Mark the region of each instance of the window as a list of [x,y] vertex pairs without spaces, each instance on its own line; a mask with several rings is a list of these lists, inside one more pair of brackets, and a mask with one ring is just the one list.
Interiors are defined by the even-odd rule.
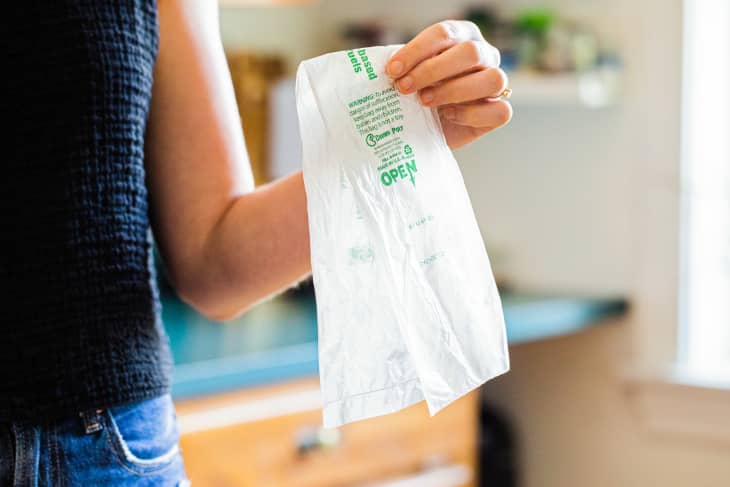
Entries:
[[715,376],[724,374],[726,380],[730,362],[730,2],[723,0],[684,0],[684,66],[682,148],[682,258],[680,288],[680,313],[681,319],[679,357],[681,363],[694,371]]

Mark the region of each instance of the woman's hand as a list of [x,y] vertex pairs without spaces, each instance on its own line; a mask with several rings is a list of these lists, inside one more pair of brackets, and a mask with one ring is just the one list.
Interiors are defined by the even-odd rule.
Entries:
[[385,72],[396,80],[396,87],[403,95],[417,92],[421,103],[426,106],[437,107],[448,145],[454,149],[469,143],[488,132],[508,123],[512,115],[511,105],[506,100],[496,99],[507,87],[507,75],[499,68],[500,58],[499,51],[485,41],[477,26],[471,22],[450,20],[437,23],[425,29],[390,58]]

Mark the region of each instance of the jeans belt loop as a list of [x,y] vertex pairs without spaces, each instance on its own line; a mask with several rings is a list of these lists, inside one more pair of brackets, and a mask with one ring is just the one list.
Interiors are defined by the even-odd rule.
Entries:
[[103,413],[103,409],[91,409],[93,410],[83,411],[79,413],[84,427],[85,434],[92,434],[102,430],[103,426],[101,418],[101,414]]

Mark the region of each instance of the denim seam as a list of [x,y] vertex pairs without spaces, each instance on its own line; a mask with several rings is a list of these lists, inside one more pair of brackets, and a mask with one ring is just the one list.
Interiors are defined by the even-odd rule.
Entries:
[[[160,464],[159,466],[138,466],[124,456],[124,451],[119,452],[121,445],[118,444],[118,439],[112,437],[113,433],[109,431],[112,425],[110,421],[105,421],[107,424],[104,430],[107,441],[117,462],[123,468],[134,475],[145,476],[155,475],[162,472],[174,464],[175,460],[174,455],[170,460]],[[110,414],[104,419],[112,419]],[[121,434],[117,435],[121,438]]]
[[176,443],[164,453],[152,459],[145,459],[137,457],[129,448],[117,424],[111,411],[108,411],[108,416],[111,424],[113,437],[116,441],[117,446],[121,449],[124,456],[130,463],[143,468],[150,467],[154,468],[158,465],[164,464],[173,459],[179,452],[179,445]]
[[53,461],[55,465],[55,472],[53,472],[57,480],[57,486],[62,487],[63,480],[63,476],[61,475],[60,448],[58,438],[58,427],[54,425],[49,427],[49,438],[52,433],[53,436],[52,449],[49,453],[49,456],[52,452]]
[[25,438],[24,432],[15,424],[13,424],[13,432],[15,444],[14,475],[13,473],[13,485],[17,486],[21,480],[25,482],[25,469],[26,463],[22,457],[26,454],[26,449],[24,444]]
[[53,471],[53,460],[52,437],[52,433],[50,429],[50,423],[43,423],[43,428],[45,432],[45,439],[47,454],[47,462],[45,462],[44,469],[46,472],[47,477],[47,481],[49,485],[53,485],[54,480]]

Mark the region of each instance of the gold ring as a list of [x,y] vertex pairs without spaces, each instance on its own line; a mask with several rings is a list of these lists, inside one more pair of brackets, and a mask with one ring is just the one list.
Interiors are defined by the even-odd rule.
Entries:
[[497,98],[508,99],[511,97],[512,93],[512,89],[510,88],[506,88],[503,92],[499,94]]

